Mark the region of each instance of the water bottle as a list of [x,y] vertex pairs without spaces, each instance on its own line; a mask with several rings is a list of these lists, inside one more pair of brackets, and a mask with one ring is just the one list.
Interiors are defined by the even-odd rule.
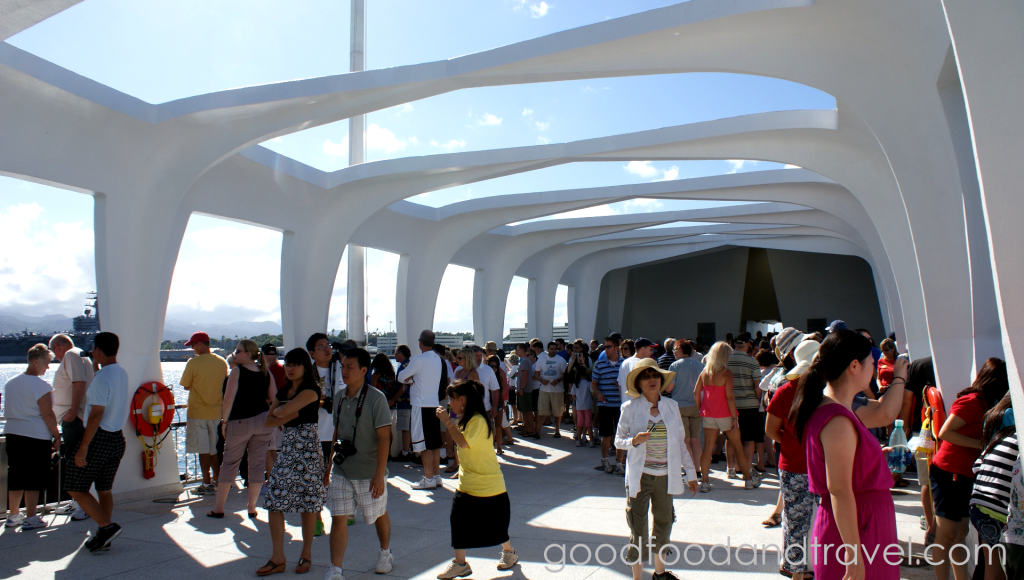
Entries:
[[910,451],[904,430],[903,430],[903,420],[895,420],[895,428],[889,439],[888,447],[891,447],[887,458],[890,471],[894,474],[900,474],[904,472],[910,455]]

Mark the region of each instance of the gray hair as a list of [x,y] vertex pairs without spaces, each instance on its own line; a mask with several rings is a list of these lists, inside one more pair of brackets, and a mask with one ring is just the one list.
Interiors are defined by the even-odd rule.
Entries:
[[49,341],[49,348],[51,349],[55,346],[64,345],[62,346],[74,347],[73,340],[67,335],[62,333],[58,333],[51,337]]

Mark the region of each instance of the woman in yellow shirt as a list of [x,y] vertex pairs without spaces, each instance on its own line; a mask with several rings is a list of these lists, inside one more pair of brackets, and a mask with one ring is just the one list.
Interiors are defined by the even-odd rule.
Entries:
[[470,575],[472,571],[465,558],[467,549],[502,545],[502,552],[497,566],[498,570],[508,570],[517,563],[518,557],[509,540],[510,503],[493,445],[493,427],[482,398],[483,386],[475,380],[459,380],[447,387],[447,393],[452,413],[461,417],[456,428],[446,408],[437,407],[436,413],[439,420],[444,423],[456,444],[459,463],[459,477],[450,517],[452,544],[455,556],[445,571],[436,577],[441,580],[448,580]]

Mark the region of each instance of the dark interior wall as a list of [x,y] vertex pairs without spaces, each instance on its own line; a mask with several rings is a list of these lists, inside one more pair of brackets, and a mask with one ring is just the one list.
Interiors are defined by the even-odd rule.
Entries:
[[879,344],[884,334],[884,326],[870,266],[858,257],[776,250],[767,250],[766,257],[770,272],[764,271],[764,264],[754,263],[751,277],[747,248],[732,248],[727,250],[630,269],[610,271],[602,282],[595,333],[599,338],[618,330],[628,337],[645,336],[656,340],[669,336],[693,338],[697,335],[697,323],[714,322],[718,341],[728,332],[737,333],[740,328],[745,297],[751,298],[750,282],[758,286],[771,277],[781,323],[807,331],[807,319],[844,320],[851,328],[866,327]]
[[632,337],[643,336],[656,340],[669,336],[693,338],[697,336],[697,323],[715,322],[717,339],[722,339],[727,332],[737,333],[739,328],[748,253],[747,248],[734,248],[723,251],[629,270],[622,324],[623,335]]
[[795,326],[803,330],[807,319],[844,320],[850,328],[867,328],[878,345],[884,337],[884,326],[870,265],[860,257],[779,250],[768,250],[768,257],[774,282],[781,319],[786,326]]

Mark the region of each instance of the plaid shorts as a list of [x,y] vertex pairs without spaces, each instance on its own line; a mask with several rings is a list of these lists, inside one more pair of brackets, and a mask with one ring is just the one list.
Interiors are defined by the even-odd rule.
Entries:
[[66,464],[66,471],[63,476],[63,487],[64,491],[83,492],[88,492],[91,485],[95,483],[96,491],[110,491],[121,460],[125,451],[125,440],[121,431],[112,432],[98,428],[88,448],[86,459],[87,464],[84,468],[75,465],[74,458],[80,446],[80,442],[70,451],[70,455]]
[[357,504],[362,513],[364,522],[370,524],[374,523],[378,517],[385,515],[387,511],[387,500],[388,496],[386,484],[383,494],[376,499],[372,498],[370,490],[370,480],[350,480],[336,473],[332,473],[328,495],[327,506],[333,517],[356,515],[355,514]]

